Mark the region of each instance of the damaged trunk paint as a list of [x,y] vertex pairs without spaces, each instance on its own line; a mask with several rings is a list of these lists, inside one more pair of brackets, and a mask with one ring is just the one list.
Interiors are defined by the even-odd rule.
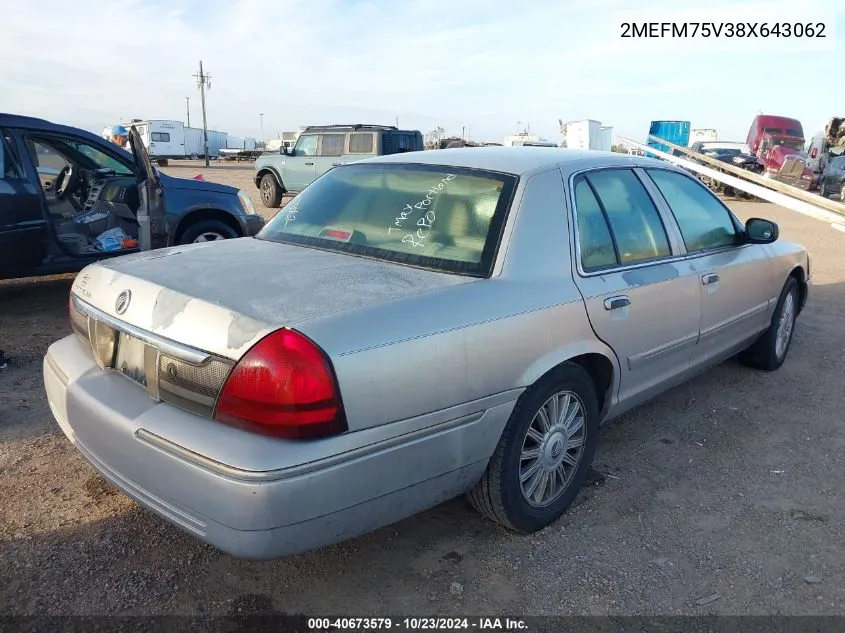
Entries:
[[[127,323],[160,336],[221,356],[237,360],[262,337],[281,326],[293,326],[307,320],[457,284],[470,282],[474,279],[341,254],[247,238],[214,243],[189,245],[136,254],[90,266],[79,275],[73,286],[73,293],[96,308]],[[126,290],[131,292],[130,304],[119,313],[116,304],[119,295]]]

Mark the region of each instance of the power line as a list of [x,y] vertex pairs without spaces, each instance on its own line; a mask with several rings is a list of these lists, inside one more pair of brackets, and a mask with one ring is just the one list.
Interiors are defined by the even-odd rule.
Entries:
[[209,148],[207,128],[205,90],[211,88],[211,77],[210,73],[204,73],[201,59],[199,65],[199,72],[193,76],[197,81],[197,85],[201,93],[201,97],[203,120],[203,129],[205,153],[205,166],[209,167]]

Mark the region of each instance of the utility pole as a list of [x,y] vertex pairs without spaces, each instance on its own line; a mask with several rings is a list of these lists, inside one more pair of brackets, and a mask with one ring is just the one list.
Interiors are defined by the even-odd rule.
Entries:
[[260,120],[261,138],[261,142],[263,145],[264,141],[263,124],[263,118],[264,114],[262,113],[258,116],[260,116]]
[[205,93],[206,88],[210,89],[211,85],[211,75],[203,72],[202,60],[199,61],[199,73],[193,76],[197,79],[198,86],[201,92],[201,98],[203,118],[203,127],[205,154],[205,166],[209,167],[209,147],[207,129],[207,127]]
[[464,140],[465,140],[465,126],[462,126],[462,134],[461,139]]
[[187,119],[187,127],[191,128],[190,127],[190,98],[186,96]]

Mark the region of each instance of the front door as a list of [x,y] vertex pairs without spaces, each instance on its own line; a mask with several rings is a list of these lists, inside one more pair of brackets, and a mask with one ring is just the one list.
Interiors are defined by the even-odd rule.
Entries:
[[16,138],[6,131],[0,130],[0,278],[8,278],[30,274],[33,270],[41,265],[46,255],[49,236],[47,222],[44,212],[41,185],[36,174],[27,175]]
[[136,179],[140,202],[137,214],[139,226],[139,249],[143,251],[161,248],[168,246],[169,240],[169,230],[165,215],[165,200],[158,173],[152,165],[149,155],[136,128],[132,126],[129,131],[129,138],[136,167]]
[[699,335],[700,301],[698,283],[688,264],[678,257],[682,250],[674,231],[669,229],[636,170],[615,168],[590,171],[577,176],[574,181],[574,205],[577,228],[576,235],[577,270],[574,277],[584,300],[594,333],[615,351],[620,367],[619,412],[634,407],[684,378]]
[[319,136],[315,134],[300,135],[294,148],[293,155],[285,158],[283,181],[286,190],[295,193],[301,191],[311,183],[316,177],[316,159]]
[[648,169],[647,172],[667,204],[677,223],[688,254],[688,260],[695,272],[701,298],[701,326],[700,339],[691,362],[693,367],[705,367],[740,351],[753,338],[768,327],[770,316],[769,308],[777,301],[780,288],[771,271],[765,246],[744,244],[742,226],[722,202],[697,180],[684,174],[662,169]]

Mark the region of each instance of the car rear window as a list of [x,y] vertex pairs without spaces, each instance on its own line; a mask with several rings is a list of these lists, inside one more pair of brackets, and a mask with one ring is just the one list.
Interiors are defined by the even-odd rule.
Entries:
[[259,234],[257,238],[344,252],[389,261],[467,275],[486,276],[490,274],[505,217],[515,189],[517,176],[464,168],[407,164],[361,164],[336,168],[317,179],[282,209]]

